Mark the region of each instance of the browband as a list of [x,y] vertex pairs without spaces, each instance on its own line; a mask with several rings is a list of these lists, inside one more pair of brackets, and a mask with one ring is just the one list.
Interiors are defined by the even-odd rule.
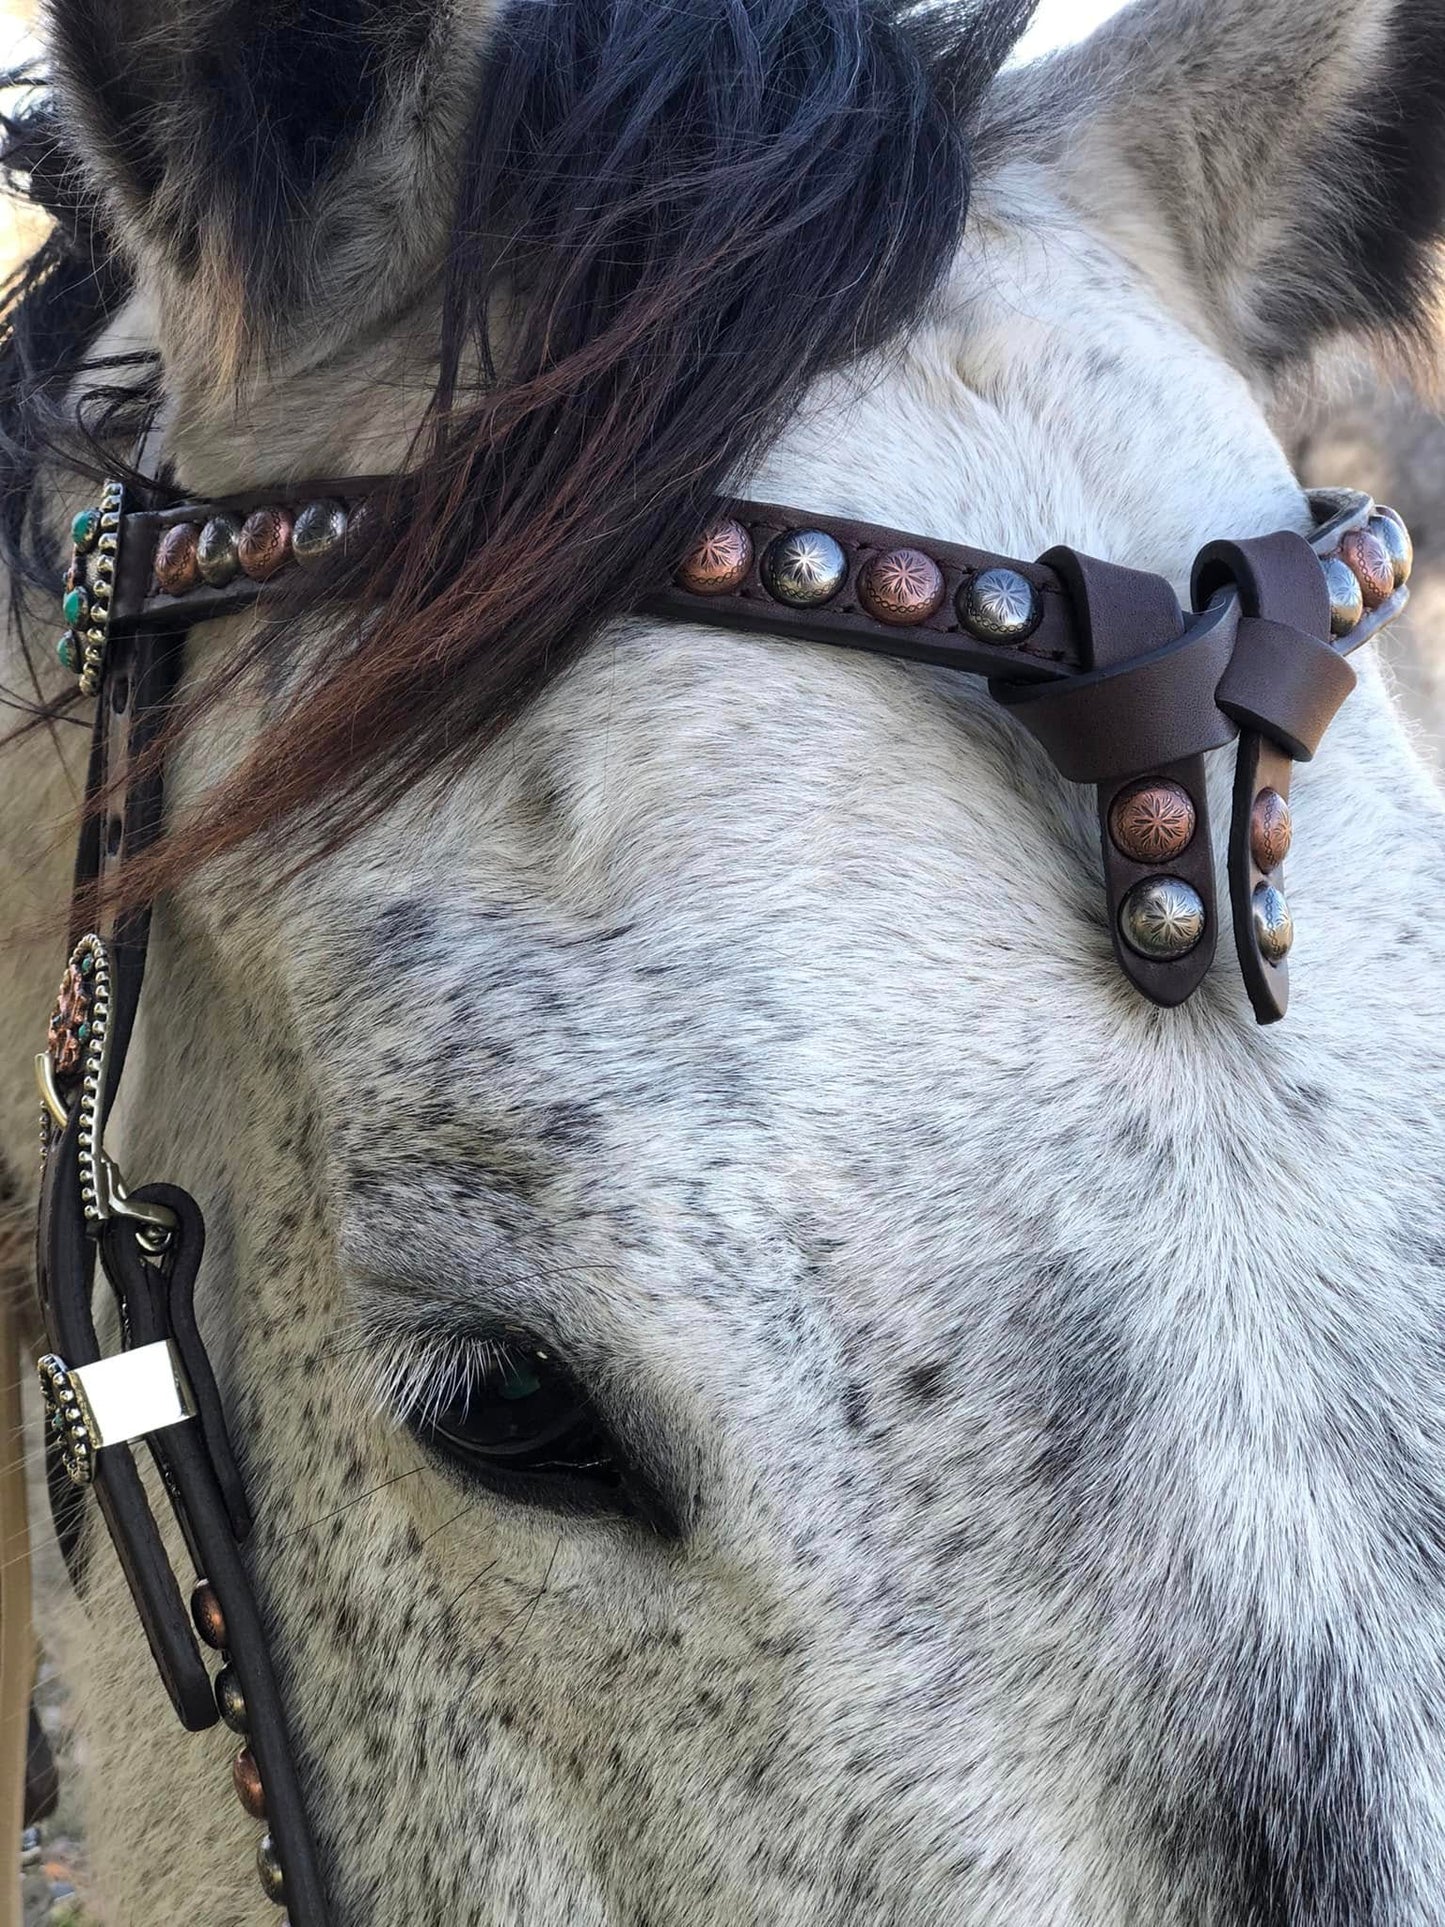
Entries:
[[[1404,608],[1413,551],[1402,520],[1360,493],[1313,492],[1314,532],[1211,544],[1198,558],[1187,615],[1166,580],[1057,547],[1034,564],[870,524],[748,501],[727,506],[668,583],[640,599],[643,613],[926,662],[988,679],[990,694],[1038,739],[1064,777],[1097,788],[1110,931],[1121,970],[1148,999],[1169,1007],[1187,1000],[1208,972],[1217,942],[1214,868],[1203,755],[1240,738],[1229,860],[1233,928],[1244,981],[1259,1023],[1285,1014],[1292,927],[1281,867],[1291,836],[1289,789],[1292,762],[1309,759],[1355,679],[1344,658]],[[142,630],[162,634],[241,609],[358,539],[377,477],[130,510],[113,483],[99,508],[78,516],[61,657],[94,692],[109,638]]]

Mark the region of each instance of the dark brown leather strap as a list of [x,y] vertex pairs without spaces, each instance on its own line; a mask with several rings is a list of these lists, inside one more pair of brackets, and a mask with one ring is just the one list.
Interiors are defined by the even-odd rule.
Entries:
[[[82,1156],[83,1108],[90,1088],[96,1108],[91,1140],[98,1145],[122,1078],[144,978],[150,920],[148,908],[111,917],[107,887],[121,863],[138,855],[160,834],[164,816],[163,768],[147,754],[164,724],[181,665],[186,628],[141,619],[110,623],[99,688],[72,914],[72,942],[98,941],[106,965],[105,1050],[99,1077],[51,1077],[63,1114],[48,1124],[36,1271],[50,1354],[67,1373],[85,1369],[102,1358],[91,1302],[96,1263],[117,1296],[124,1351],[165,1343],[179,1360],[195,1415],[146,1435],[196,1569],[215,1605],[207,1621],[225,1664],[214,1688],[128,1442],[102,1443],[93,1453],[93,1488],[163,1681],[183,1724],[200,1730],[225,1715],[241,1730],[259,1768],[266,1801],[265,1881],[283,1895],[293,1927],[325,1927],[326,1904],[285,1715],[241,1548],[251,1522],[215,1379],[196,1324],[192,1295],[204,1245],[204,1224],[194,1200],[174,1187],[154,1186],[99,1208]],[[83,1589],[80,1530],[84,1492],[71,1483],[60,1450],[52,1448],[48,1471],[58,1534],[78,1589]],[[122,515],[116,599],[145,575],[124,546],[130,530],[156,525],[148,511]],[[162,1212],[166,1226],[138,1214]]]
[[[985,676],[991,692],[1041,743],[1062,775],[1097,786],[1110,923],[1120,967],[1142,993],[1167,1006],[1188,998],[1209,968],[1214,948],[1215,891],[1204,757],[1244,733],[1243,756],[1262,786],[1287,803],[1286,760],[1311,755],[1354,680],[1343,658],[1404,605],[1403,586],[1335,637],[1319,559],[1373,515],[1369,498],[1343,493],[1313,498],[1319,526],[1310,544],[1292,533],[1208,547],[1196,566],[1193,613],[1186,616],[1165,580],[1059,548],[1033,564],[862,522],[749,501],[724,506],[708,541],[639,606],[655,616],[874,652]],[[382,479],[322,480],[130,514],[125,520],[110,632],[162,631],[233,611],[287,583],[305,560],[299,532],[329,506],[354,533],[358,515]],[[1127,904],[1160,883],[1184,886],[1202,919],[1198,940],[1177,956],[1145,956],[1123,938]],[[1120,814],[1142,782],[1175,801],[1193,825],[1189,841],[1163,861],[1119,842]],[[1256,1014],[1265,1022],[1282,1013],[1287,976],[1282,962],[1263,972],[1258,945],[1243,938],[1264,876],[1238,860],[1232,874],[1236,933]],[[794,579],[780,563],[800,541],[816,547],[814,578]],[[203,549],[205,574],[173,566],[188,542]]]

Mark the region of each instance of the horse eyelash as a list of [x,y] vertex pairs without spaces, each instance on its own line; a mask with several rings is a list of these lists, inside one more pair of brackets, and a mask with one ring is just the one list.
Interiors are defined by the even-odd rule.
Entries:
[[525,1354],[515,1342],[497,1333],[477,1338],[455,1333],[425,1334],[375,1333],[376,1346],[364,1344],[358,1349],[355,1395],[371,1414],[399,1425],[430,1424],[450,1405],[465,1399],[485,1383],[520,1364]]

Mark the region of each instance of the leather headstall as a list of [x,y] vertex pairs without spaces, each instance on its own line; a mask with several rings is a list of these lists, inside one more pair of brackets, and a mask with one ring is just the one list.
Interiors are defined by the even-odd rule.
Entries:
[[[241,1804],[268,1827],[257,1851],[262,1887],[298,1927],[324,1927],[328,1912],[295,1754],[244,1554],[251,1513],[192,1301],[205,1236],[200,1208],[183,1190],[159,1183],[128,1192],[104,1145],[143,986],[150,912],[109,912],[113,876],[161,833],[164,771],[147,751],[163,725],[192,625],[237,610],[362,535],[359,514],[375,481],[296,485],[218,502],[131,501],[115,482],[76,521],[61,655],[97,702],[86,810],[77,859],[70,958],[38,1070],[45,1110],[38,1277],[49,1350],[40,1367],[48,1408],[52,1509],[73,1579],[83,1585],[80,1501],[93,1488],[173,1707],[188,1729],[226,1721],[242,1739],[233,1774]],[[1290,920],[1282,889],[1292,763],[1309,758],[1355,679],[1345,657],[1404,607],[1412,550],[1402,521],[1361,494],[1312,495],[1314,532],[1210,544],[1197,559],[1187,614],[1166,580],[1059,548],[1032,564],[871,525],[743,501],[725,507],[674,576],[639,605],[654,616],[868,651],[972,674],[1037,739],[1066,778],[1096,787],[1110,930],[1125,977],[1157,1005],[1180,1005],[1202,982],[1215,950],[1215,875],[1205,783],[1206,753],[1239,739],[1228,870],[1236,948],[1259,1023],[1285,1013]],[[131,1448],[147,1443],[195,1572],[188,1615]],[[104,1356],[92,1302],[97,1263],[115,1298],[121,1349]],[[222,1657],[213,1681],[196,1638]]]

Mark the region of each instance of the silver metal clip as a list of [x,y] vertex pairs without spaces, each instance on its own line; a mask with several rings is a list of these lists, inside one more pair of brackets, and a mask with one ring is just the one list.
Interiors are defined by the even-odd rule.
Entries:
[[178,1354],[172,1342],[165,1339],[79,1367],[70,1367],[54,1353],[40,1358],[37,1368],[52,1429],[57,1433],[66,1473],[75,1485],[87,1485],[93,1480],[96,1452],[108,1445],[131,1442],[196,1416],[196,1404]]
[[[101,1145],[91,1147],[86,1169],[93,1173],[93,1196],[85,1199],[86,1218],[93,1224],[101,1223],[111,1216],[122,1216],[139,1222],[157,1232],[175,1230],[178,1220],[169,1207],[157,1203],[130,1199],[118,1166]],[[59,1129],[63,1130],[69,1125],[69,1113],[56,1083],[53,1062],[48,1052],[41,1052],[35,1058],[37,1086],[46,1112]]]

